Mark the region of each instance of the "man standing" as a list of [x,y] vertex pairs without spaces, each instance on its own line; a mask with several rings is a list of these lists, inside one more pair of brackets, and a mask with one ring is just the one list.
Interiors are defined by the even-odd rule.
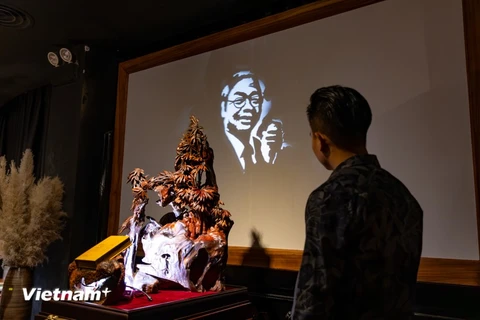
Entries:
[[296,285],[294,302],[291,314],[291,319],[388,319],[412,319],[417,275],[422,249],[423,212],[419,204],[403,184],[380,166],[376,156],[367,153],[366,137],[372,118],[370,107],[365,98],[354,89],[338,86],[319,88],[312,94],[307,112],[311,129],[312,149],[320,163],[327,169],[333,171],[328,180],[309,195],[305,211],[306,237],[303,258]]

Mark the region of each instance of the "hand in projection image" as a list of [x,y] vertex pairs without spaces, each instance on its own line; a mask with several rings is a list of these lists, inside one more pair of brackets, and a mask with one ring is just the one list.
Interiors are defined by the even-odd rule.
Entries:
[[274,164],[278,154],[285,146],[284,138],[283,125],[282,121],[278,119],[272,119],[271,123],[267,126],[266,130],[262,131],[260,137],[261,146],[260,147],[261,153],[265,162]]
[[277,119],[269,119],[268,115],[270,111],[271,103],[265,97],[265,84],[252,73],[248,71],[243,71],[234,74],[227,85],[223,89],[222,93],[221,112],[225,133],[235,152],[244,172],[252,165],[261,163],[274,164],[280,151],[287,146],[284,140],[283,124],[281,120]]

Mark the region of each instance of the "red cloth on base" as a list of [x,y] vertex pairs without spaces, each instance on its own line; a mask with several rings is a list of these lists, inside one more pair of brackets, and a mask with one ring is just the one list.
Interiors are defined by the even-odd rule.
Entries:
[[149,294],[152,299],[150,302],[144,294],[134,297],[130,300],[113,305],[109,305],[109,307],[116,308],[124,310],[131,310],[154,306],[157,305],[177,301],[187,300],[189,299],[196,298],[217,293],[218,292],[213,291],[203,292],[196,292],[177,290],[163,290],[158,293],[154,294]]

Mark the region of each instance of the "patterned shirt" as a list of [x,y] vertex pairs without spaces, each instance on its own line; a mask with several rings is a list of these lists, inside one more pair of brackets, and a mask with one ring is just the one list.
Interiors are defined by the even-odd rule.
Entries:
[[414,295],[422,248],[423,212],[419,204],[404,185],[387,171],[381,168],[376,156],[372,155],[356,155],[341,163],[332,173],[327,181],[311,193],[308,199],[305,212],[306,238],[302,261],[296,284],[294,302],[291,314],[292,319],[339,319],[343,320],[384,319],[392,320],[401,319],[411,319],[413,315]]

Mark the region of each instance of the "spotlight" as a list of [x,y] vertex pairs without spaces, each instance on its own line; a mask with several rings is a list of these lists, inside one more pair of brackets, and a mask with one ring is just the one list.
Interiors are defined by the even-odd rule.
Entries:
[[52,52],[48,52],[47,57],[48,60],[51,65],[55,67],[59,67],[60,63],[59,57],[58,57],[56,53]]
[[65,48],[61,48],[59,52],[60,54],[61,59],[67,63],[72,63],[74,59],[72,52],[69,49]]

